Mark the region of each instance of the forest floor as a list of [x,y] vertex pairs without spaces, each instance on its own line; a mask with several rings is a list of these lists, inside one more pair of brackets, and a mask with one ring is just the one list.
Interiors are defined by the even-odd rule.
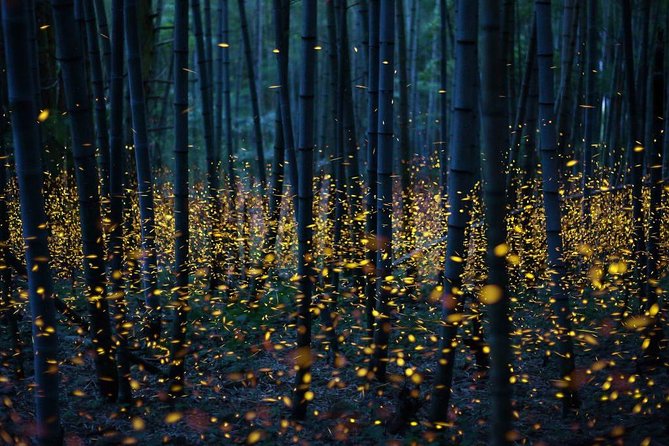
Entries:
[[[68,445],[107,445],[304,444],[396,445],[407,444],[487,444],[489,384],[474,366],[474,354],[460,341],[453,386],[449,427],[437,432],[429,428],[427,416],[437,345],[439,306],[429,299],[398,298],[388,370],[391,376],[387,384],[369,383],[365,377],[369,354],[364,328],[364,304],[357,296],[342,296],[340,306],[342,320],[337,329],[343,339],[337,368],[329,364],[323,345],[316,346],[311,389],[314,393],[307,420],[299,423],[289,420],[294,374],[294,328],[290,314],[292,289],[284,288],[267,293],[256,308],[240,299],[196,299],[190,317],[191,354],[187,359],[187,394],[174,403],[168,399],[164,379],[133,367],[135,403],[126,409],[97,399],[89,343],[66,324],[60,330],[61,415]],[[574,336],[577,371],[575,375],[581,404],[577,412],[563,416],[555,355],[546,353],[555,346],[550,329],[548,300],[540,292],[523,295],[513,303],[513,393],[515,438],[518,444],[545,445],[669,445],[669,378],[666,365],[653,371],[637,372],[635,358],[641,347],[641,337],[602,310],[602,303],[616,296],[595,296],[575,311],[586,316],[576,321]],[[5,365],[1,370],[0,443],[29,445],[34,408],[30,379],[32,364],[26,364],[28,379],[16,385]],[[323,343],[317,316],[314,321],[315,344]],[[23,333],[29,333],[29,323],[23,318]],[[419,392],[412,400],[406,390]],[[155,364],[167,370],[156,358]],[[32,353],[27,346],[25,358]]]

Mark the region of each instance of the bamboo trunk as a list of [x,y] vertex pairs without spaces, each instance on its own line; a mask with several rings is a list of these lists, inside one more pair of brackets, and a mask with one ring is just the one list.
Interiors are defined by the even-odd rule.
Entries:
[[103,68],[103,75],[105,82],[105,91],[110,92],[112,56],[111,39],[105,8],[104,0],[94,0],[94,5],[92,10],[96,17],[98,26],[96,32],[98,34],[102,50],[102,55],[101,59]]
[[[407,252],[413,250],[415,243],[412,228],[412,217],[413,197],[414,193],[411,189],[412,169],[412,164],[415,153],[411,146],[409,126],[408,82],[406,32],[404,13],[404,0],[396,0],[396,17],[398,41],[399,104],[398,102],[399,122],[400,182],[402,197],[402,227],[407,245]],[[415,289],[415,278],[417,273],[415,263],[409,260],[405,276],[410,279],[406,287],[408,297],[414,297]]]
[[599,106],[595,89],[596,87],[596,81],[595,77],[597,72],[598,62],[596,53],[598,49],[598,34],[596,26],[597,18],[597,0],[587,0],[587,28],[586,51],[585,84],[585,103],[582,107],[584,116],[583,163],[582,188],[584,196],[582,212],[586,228],[590,227],[591,220],[590,209],[590,196],[592,188],[591,182],[593,173],[593,145],[596,144],[595,139],[595,127],[599,110]]
[[209,287],[210,292],[216,291],[222,284],[222,273],[221,266],[223,258],[219,242],[223,234],[221,223],[222,216],[220,196],[220,178],[218,173],[220,161],[218,150],[214,145],[214,132],[212,92],[212,81],[210,77],[210,69],[208,61],[206,42],[203,35],[202,19],[199,0],[192,0],[191,5],[195,42],[195,53],[198,63],[198,72],[201,97],[207,171],[206,169],[208,201],[211,211],[211,220],[212,224],[211,235],[211,246],[213,257]]
[[288,168],[291,185],[293,189],[294,205],[297,211],[297,188],[298,182],[297,163],[295,149],[295,140],[293,132],[293,126],[288,72],[289,62],[290,0],[274,0],[275,25],[277,34],[276,36],[276,43],[278,51],[277,58],[280,89],[279,95],[283,136],[286,150]]
[[377,155],[378,133],[378,101],[379,95],[378,91],[379,55],[379,0],[369,0],[369,26],[370,32],[368,61],[368,90],[369,94],[368,113],[367,168],[366,222],[366,262],[365,269],[366,275],[365,294],[367,331],[371,342],[373,331],[374,318],[373,314],[376,300],[376,241],[377,219],[376,207],[377,191]]
[[175,257],[174,269],[176,273],[173,304],[175,313],[172,329],[172,341],[170,351],[170,382],[169,391],[174,397],[184,394],[185,362],[189,350],[186,336],[189,307],[189,216],[188,113],[189,106],[188,101],[188,0],[175,0],[174,45],[174,125],[175,129],[174,142],[175,171],[174,178],[174,203]]
[[636,287],[639,293],[639,297],[643,300],[644,280],[641,266],[645,264],[642,183],[643,177],[644,151],[642,134],[637,105],[637,91],[634,76],[634,55],[631,16],[631,0],[623,0],[623,17],[625,68],[625,92],[629,121],[629,127],[627,149],[628,157],[631,161],[632,203],[632,216],[634,249],[633,253],[636,263],[634,270],[635,275]]
[[299,287],[297,297],[297,339],[295,392],[292,404],[293,408],[292,415],[295,419],[304,419],[306,415],[307,402],[314,395],[309,392],[312,359],[311,348],[311,320],[312,282],[315,278],[313,256],[313,176],[314,128],[314,99],[316,67],[317,5],[315,0],[308,0],[303,3],[302,56],[300,75],[300,108],[298,126],[299,132],[298,155],[299,175],[298,193],[299,201],[297,230],[298,236],[298,258],[297,273],[299,277]]
[[100,50],[98,36],[98,30],[95,13],[93,6],[89,1],[83,1],[86,35],[91,81],[93,88],[94,110],[96,141],[96,146],[100,154],[100,170],[101,196],[103,207],[109,202],[109,165],[110,161],[108,131],[106,108],[106,101],[103,68],[100,55]]
[[559,178],[559,158],[554,117],[554,83],[552,67],[553,63],[553,42],[551,18],[551,0],[536,0],[537,56],[539,98],[540,134],[539,138],[542,172],[544,209],[546,216],[546,234],[548,254],[548,265],[551,272],[551,285],[550,290],[555,316],[554,324],[557,340],[557,353],[560,377],[567,385],[564,393],[563,406],[566,411],[578,406],[576,389],[569,380],[574,369],[574,356],[571,335],[571,313],[568,293],[563,286],[565,271],[563,255],[563,243],[561,227],[562,215],[560,207]]
[[12,111],[11,115],[16,171],[19,187],[22,226],[28,277],[28,297],[32,319],[33,347],[37,438],[39,446],[57,446],[63,442],[63,432],[60,424],[59,409],[58,339],[56,329],[56,318],[48,249],[46,218],[42,190],[43,186],[40,145],[37,121],[38,110],[35,103],[35,85],[31,71],[24,68],[31,66],[31,59],[36,56],[31,49],[29,27],[28,2],[14,2],[2,1],[1,6],[2,25],[4,35],[9,105]]
[[127,58],[128,81],[131,105],[131,113],[137,181],[137,191],[139,198],[139,206],[142,248],[143,252],[142,267],[142,284],[146,305],[148,323],[146,328],[149,343],[155,342],[160,338],[161,328],[161,309],[159,293],[156,292],[158,288],[156,247],[155,236],[154,190],[149,149],[148,135],[146,121],[146,106],[142,76],[142,70],[137,22],[137,0],[124,0],[124,17]]
[[489,443],[494,446],[510,445],[512,436],[511,371],[512,356],[510,336],[509,306],[510,298],[507,287],[506,254],[508,250],[506,239],[506,196],[504,169],[508,138],[508,109],[505,96],[506,80],[497,73],[506,64],[507,52],[501,43],[500,0],[481,0],[481,122],[482,136],[481,140],[482,174],[483,203],[485,211],[487,250],[486,261],[488,270],[487,281],[481,291],[480,300],[489,307],[490,329],[489,343],[491,354],[491,433]]
[[377,160],[377,177],[378,185],[376,205],[377,216],[376,293],[377,298],[376,307],[377,317],[375,322],[374,339],[374,350],[371,365],[371,369],[376,379],[382,382],[386,381],[386,368],[388,360],[388,346],[391,328],[391,290],[393,286],[392,279],[392,176],[394,155],[393,132],[394,113],[393,108],[394,73],[394,39],[395,27],[394,0],[383,0],[379,6],[379,85]]
[[658,367],[661,363],[660,350],[664,335],[660,313],[660,294],[658,290],[658,284],[662,274],[660,262],[661,227],[665,211],[662,205],[662,196],[665,185],[662,175],[662,147],[667,137],[663,131],[663,120],[666,120],[665,109],[665,98],[664,94],[666,86],[665,75],[665,52],[662,32],[657,32],[654,57],[651,75],[648,80],[647,97],[647,104],[653,105],[648,124],[649,130],[644,142],[649,151],[650,193],[650,203],[648,217],[648,237],[646,242],[647,262],[645,266],[646,285],[645,292],[646,301],[641,303],[644,316],[651,318],[652,323],[643,330],[644,337],[648,344],[644,349],[637,363],[642,367]]
[[253,117],[256,149],[256,161],[258,174],[258,178],[260,182],[261,191],[265,190],[267,185],[265,160],[262,134],[260,110],[254,64],[246,14],[245,0],[238,0],[241,30],[243,39],[246,65],[249,82],[249,88],[253,113]]
[[100,393],[105,398],[112,400],[117,399],[118,385],[115,358],[115,349],[113,345],[106,288],[105,249],[102,229],[101,206],[98,190],[99,180],[95,157],[95,139],[92,113],[83,56],[82,38],[79,34],[74,15],[74,3],[70,0],[51,0],[55,26],[57,57],[60,61],[71,135],[71,140],[79,202],[79,213],[82,232],[83,264],[86,287],[85,293],[91,318],[91,328],[90,332],[94,346],[96,371]]
[[466,228],[470,219],[473,188],[478,164],[479,149],[478,142],[472,129],[477,129],[476,104],[478,100],[478,85],[476,81],[478,70],[477,56],[478,14],[478,2],[470,0],[458,0],[456,16],[456,35],[452,131],[450,136],[451,158],[449,165],[448,186],[448,199],[451,211],[448,217],[448,228],[447,235],[441,318],[445,323],[441,327],[437,369],[430,410],[430,420],[438,426],[447,423],[452,386],[456,349],[453,345],[455,341],[460,322],[448,316],[464,312],[464,294],[460,291],[467,252],[465,241]]
[[123,261],[123,246],[124,228],[123,213],[125,194],[125,148],[123,127],[124,99],[124,9],[123,0],[112,0],[112,19],[110,80],[109,84],[110,104],[109,146],[110,152],[109,182],[110,194],[108,259],[110,289],[116,312],[114,317],[117,342],[117,359],[119,382],[118,401],[125,404],[129,403],[132,398],[130,366],[128,355],[128,337],[131,329],[127,322],[127,302],[125,296]]

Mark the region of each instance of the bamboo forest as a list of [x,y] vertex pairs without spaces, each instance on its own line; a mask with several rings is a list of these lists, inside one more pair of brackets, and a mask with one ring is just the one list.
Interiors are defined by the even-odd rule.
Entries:
[[669,446],[669,215],[669,24],[669,0],[0,0],[0,445],[48,446],[119,445],[597,445]]

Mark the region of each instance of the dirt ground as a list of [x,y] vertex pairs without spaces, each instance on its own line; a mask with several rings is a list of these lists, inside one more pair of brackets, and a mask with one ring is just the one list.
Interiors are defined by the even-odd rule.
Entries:
[[[169,400],[165,378],[133,367],[134,404],[129,408],[103,402],[97,398],[89,343],[64,322],[60,331],[61,414],[67,445],[190,445],[231,444],[302,445],[337,444],[364,445],[438,444],[487,445],[489,384],[474,365],[474,356],[464,341],[459,343],[448,428],[436,431],[426,422],[437,346],[439,308],[427,300],[399,300],[395,315],[389,366],[390,379],[384,384],[366,381],[366,365],[369,360],[361,300],[354,296],[345,296],[340,303],[342,319],[337,329],[342,339],[338,367],[330,366],[316,316],[314,320],[315,356],[308,420],[301,422],[291,421],[289,407],[292,403],[294,333],[290,313],[290,289],[267,294],[255,310],[247,303],[222,299],[194,304],[189,328],[192,344],[187,364],[187,395],[175,402]],[[641,350],[641,336],[595,308],[583,306],[576,310],[587,316],[575,326],[574,334],[579,410],[563,415],[554,348],[545,302],[539,297],[514,302],[513,369],[514,440],[521,445],[669,445],[669,378],[666,365],[639,372],[636,357]],[[34,430],[30,363],[24,360],[27,379],[17,383],[8,367],[11,363],[5,350],[0,385],[0,440],[5,444],[29,444]],[[140,348],[137,353],[165,371],[164,351],[148,352]],[[30,322],[23,319],[23,333],[27,335]],[[466,339],[471,329],[466,325],[461,331]],[[31,350],[27,346],[23,357],[30,358]]]

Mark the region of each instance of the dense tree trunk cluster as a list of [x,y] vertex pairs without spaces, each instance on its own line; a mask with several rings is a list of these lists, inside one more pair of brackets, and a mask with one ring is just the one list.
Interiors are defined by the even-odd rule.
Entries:
[[[524,355],[531,351],[548,371],[531,379],[551,380],[566,418],[579,412],[591,375],[616,363],[578,364],[598,340],[626,330],[636,338],[624,347],[635,372],[624,386],[611,377],[601,389],[618,388],[598,401],[616,400],[620,389],[667,366],[664,298],[669,254],[665,213],[669,173],[668,4],[646,0],[371,0],[231,1],[225,0],[0,0],[0,305],[7,344],[0,366],[12,372],[11,386],[30,388],[35,401],[33,438],[41,445],[65,445],[67,430],[62,401],[71,379],[58,370],[71,362],[71,333],[84,338],[101,400],[128,413],[147,404],[135,392],[150,382],[135,373],[158,375],[159,399],[169,404],[168,425],[182,419],[179,406],[200,383],[224,392],[269,370],[273,384],[290,379],[290,395],[265,395],[289,408],[295,443],[309,419],[324,420],[322,404],[309,405],[321,393],[353,386],[370,408],[369,426],[383,425],[390,436],[415,428],[424,441],[455,441],[461,415],[461,369],[472,367],[475,381],[485,381],[488,408],[477,424],[489,426],[488,445],[539,440],[521,429],[522,405],[513,385],[527,378]],[[216,373],[199,364],[241,357],[244,343],[253,343],[250,353],[279,361],[282,367]],[[355,408],[331,435],[346,440],[362,411]],[[544,346],[522,349],[525,336],[536,331]],[[389,393],[399,400],[393,417],[385,414]],[[266,435],[252,429],[244,441],[253,445]],[[22,341],[22,328],[30,323],[32,343]],[[232,442],[227,417],[219,430]],[[144,431],[143,419],[133,417],[133,430]],[[250,342],[244,324],[256,324]],[[284,435],[289,422],[281,418],[279,435]],[[266,416],[249,410],[246,421]]]

